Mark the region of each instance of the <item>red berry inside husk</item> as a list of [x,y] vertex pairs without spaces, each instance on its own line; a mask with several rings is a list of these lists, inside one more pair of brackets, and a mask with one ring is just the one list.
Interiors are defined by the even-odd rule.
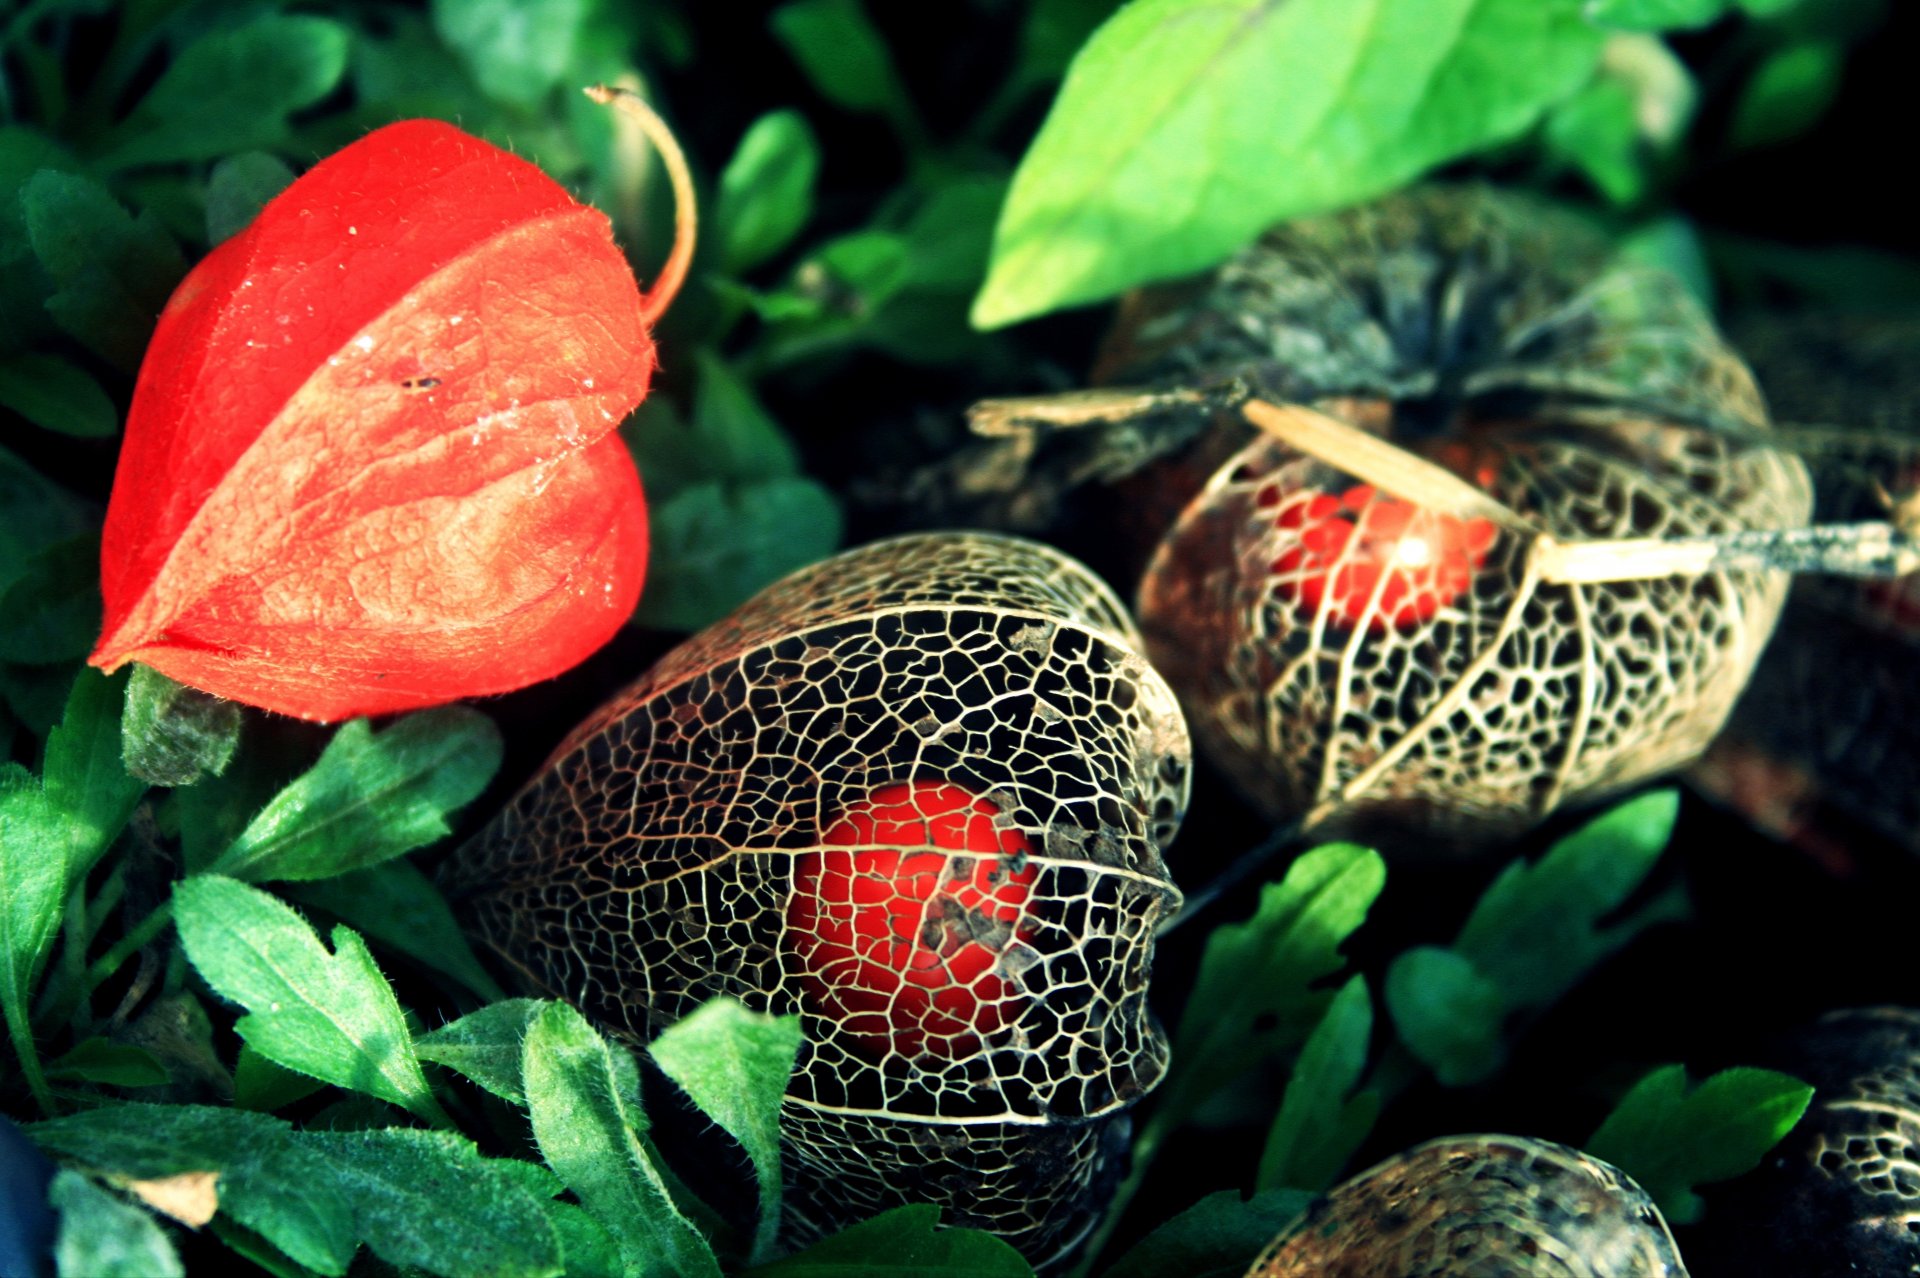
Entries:
[[1430,620],[1444,607],[1457,601],[1467,590],[1497,537],[1497,527],[1485,518],[1460,519],[1377,493],[1371,485],[1353,485],[1337,496],[1314,489],[1285,490],[1272,484],[1259,491],[1255,501],[1263,508],[1278,507],[1274,525],[1288,535],[1285,549],[1271,564],[1277,592],[1310,619],[1326,607],[1331,622],[1351,628],[1365,619],[1370,632],[1384,633],[1389,623],[1404,632]]
[[808,1007],[867,1055],[953,1059],[969,1053],[1018,1015],[1020,994],[999,971],[1001,957],[1012,942],[1029,938],[1023,924],[1036,870],[1025,860],[1035,849],[1025,832],[995,828],[998,807],[949,782],[913,782],[884,786],[840,814],[822,836],[823,849],[799,855],[786,917]]

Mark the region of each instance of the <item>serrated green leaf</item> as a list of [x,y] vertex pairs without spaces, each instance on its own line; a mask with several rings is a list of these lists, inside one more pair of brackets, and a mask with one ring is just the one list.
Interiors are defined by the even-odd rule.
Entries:
[[515,1105],[527,1104],[521,1071],[527,1032],[545,1004],[542,1000],[510,999],[489,1004],[433,1031],[416,1036],[415,1045],[419,1057],[454,1070],[490,1092]]
[[907,97],[885,42],[857,0],[796,0],[773,13],[770,26],[821,95],[846,110],[887,115],[899,124],[911,115]]
[[98,163],[108,169],[211,159],[242,151],[274,148],[289,140],[288,115],[325,98],[338,85],[346,70],[349,39],[345,26],[319,17],[274,15],[234,29],[213,31],[183,49],[108,141]]
[[125,771],[152,784],[176,787],[195,785],[208,776],[221,776],[233,758],[241,733],[242,713],[239,705],[182,684],[155,669],[135,663],[126,693],[120,731]]
[[329,1162],[303,1144],[289,1123],[265,1115],[208,1106],[133,1103],[107,1106],[30,1126],[27,1133],[38,1145],[83,1166],[128,1179],[154,1179],[192,1171],[219,1171],[220,1213],[262,1235],[296,1261],[324,1274],[343,1275],[354,1252],[356,1236],[346,1200],[337,1192]]
[[129,1088],[165,1085],[171,1080],[163,1064],[151,1052],[133,1045],[112,1042],[102,1037],[93,1037],[81,1041],[67,1052],[47,1065],[46,1073],[49,1080],[78,1081]]
[[56,289],[44,304],[60,328],[127,373],[136,371],[157,316],[186,268],[175,243],[149,213],[133,219],[97,179],[42,169],[21,189],[27,232],[36,256]]
[[644,1115],[621,1093],[608,1043],[566,1003],[546,1003],[532,1021],[523,1048],[522,1071],[532,1127],[543,1157],[617,1243],[630,1270],[718,1278],[720,1267],[709,1244],[675,1205],[653,1159],[640,1139],[647,1127]]
[[0,631],[0,660],[42,665],[76,662],[86,655],[100,629],[102,610],[98,581],[100,538],[90,533],[49,545],[27,561],[0,594],[0,615],[9,621]]
[[504,1164],[481,1157],[472,1142],[454,1133],[390,1128],[370,1131],[301,1133],[302,1145],[324,1156],[331,1167],[332,1186],[350,1206],[354,1231],[379,1257],[395,1265],[417,1267],[447,1278],[541,1278],[562,1273],[559,1247],[540,1202]]
[[1399,1035],[1413,1055],[1430,1067],[1444,1086],[1467,1086],[1482,1081],[1496,1073],[1506,1060],[1504,1028],[1511,1009],[1498,986],[1457,951],[1438,947],[1419,947],[1399,955],[1389,969],[1385,985],[1385,1001]]
[[488,97],[522,106],[534,106],[558,84],[574,60],[582,25],[591,8],[585,0],[434,0],[430,8],[434,27],[442,40],[458,54],[481,89]]
[[293,181],[294,175],[285,163],[276,156],[260,151],[250,151],[227,157],[216,164],[209,177],[206,194],[205,225],[209,243],[217,246],[249,224],[265,205]]
[[1008,1243],[990,1234],[970,1229],[939,1227],[939,1209],[931,1205],[917,1204],[895,1208],[848,1228],[782,1260],[746,1271],[742,1278],[871,1278],[879,1274],[912,1274],[919,1278],[1032,1278],[1033,1268]]
[[11,410],[41,428],[77,438],[102,438],[114,436],[119,427],[119,416],[112,401],[89,374],[69,361],[46,355],[28,353],[0,360],[0,406]]
[[1353,844],[1329,844],[1306,852],[1292,863],[1282,881],[1264,887],[1255,915],[1245,923],[1220,926],[1209,939],[1174,1039],[1173,1056],[1187,1063],[1170,1077],[1160,1102],[1171,1124],[1262,1060],[1289,1056],[1303,1043],[1332,1000],[1332,994],[1315,986],[1344,965],[1338,949],[1362,922],[1385,882],[1385,866],[1378,854]]
[[820,161],[819,145],[811,128],[797,111],[781,110],[762,116],[749,127],[721,176],[716,199],[715,216],[724,270],[736,274],[751,270],[786,248],[810,220]]
[[56,1269],[61,1278],[181,1278],[186,1272],[169,1238],[149,1212],[100,1187],[78,1172],[67,1170],[57,1174],[49,1190],[49,1201],[61,1217],[55,1249]]
[[1516,860],[1488,887],[1452,946],[1499,989],[1511,1010],[1534,1009],[1552,1005],[1599,961],[1614,952],[1646,926],[1672,915],[1671,905],[1660,901],[1633,917],[1605,926],[1599,922],[1621,907],[1646,878],[1668,843],[1678,809],[1678,792],[1663,789],[1623,802],[1556,842],[1535,865]]
[[200,876],[177,885],[173,895],[175,923],[190,961],[216,992],[249,1010],[235,1025],[236,1032],[263,1055],[290,1069],[402,1106],[438,1125],[449,1123],[427,1086],[398,1002],[358,935],[344,926],[333,929],[331,954],[294,910],[263,892],[227,878]]
[[478,796],[498,768],[503,747],[497,727],[481,712],[465,706],[447,706],[406,715],[376,734],[365,719],[342,725],[314,767],[279,793],[206,871],[250,881],[320,879],[375,865],[446,836],[448,815]]
[[1603,34],[1582,18],[1575,0],[1140,0],[1117,12],[1079,53],[1041,133],[1022,161],[995,233],[992,268],[972,310],[973,323],[986,329],[1213,266],[1277,221],[1332,209],[1390,191],[1435,166],[1519,134],[1591,76]]
[[1811,1101],[1815,1089],[1788,1075],[1744,1066],[1723,1070],[1690,1088],[1684,1067],[1675,1063],[1648,1073],[1617,1105],[1586,1144],[1585,1151],[1623,1170],[1643,1187],[1673,1223],[1688,1224],[1698,1221],[1705,1205],[1693,1191],[1696,1186],[1739,1176],[1752,1169],[1797,1123]]
[[327,910],[364,935],[457,980],[469,990],[490,1002],[507,996],[480,963],[445,898],[429,878],[408,860],[396,859],[363,870],[298,886],[290,893],[301,901]]
[[1246,1200],[1235,1190],[1212,1193],[1155,1229],[1103,1274],[1101,1278],[1162,1278],[1172,1274],[1184,1278],[1241,1278],[1262,1248],[1311,1203],[1316,1195],[1295,1189],[1276,1189],[1259,1193]]
[[1731,0],[1586,0],[1585,13],[1590,20],[1599,25],[1625,30],[1650,32],[1694,29],[1715,22],[1729,10]]
[[1317,1192],[1328,1189],[1371,1130],[1381,1104],[1377,1092],[1352,1095],[1365,1073],[1373,1016],[1366,980],[1356,976],[1340,990],[1304,1045],[1267,1138],[1254,1183],[1257,1191],[1286,1188]]
[[1806,132],[1819,120],[1838,97],[1845,66],[1846,48],[1836,40],[1795,44],[1770,54],[1754,71],[1739,95],[1729,129],[1729,141],[1738,148],[1757,148],[1785,142]]
[[771,1252],[779,1229],[781,1192],[780,1107],[802,1040],[798,1017],[754,1013],[732,998],[715,998],[656,1036],[647,1051],[663,1072],[684,1090],[699,1109],[742,1145],[755,1171],[760,1190],[760,1217],[753,1250],[756,1259]]
[[839,505],[825,487],[806,477],[784,477],[731,486],[715,480],[693,484],[652,510],[653,567],[634,621],[662,629],[695,630],[710,624],[780,577],[825,557],[839,546],[843,523]]

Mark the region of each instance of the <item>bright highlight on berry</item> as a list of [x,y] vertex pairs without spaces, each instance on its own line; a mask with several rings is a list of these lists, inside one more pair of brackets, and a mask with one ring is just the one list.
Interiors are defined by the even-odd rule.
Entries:
[[1017,1017],[1021,996],[1002,974],[1002,958],[1011,944],[1030,937],[1023,923],[1036,872],[1025,860],[1035,849],[1025,832],[995,828],[998,807],[949,782],[913,782],[883,786],[845,812],[822,834],[823,849],[799,856],[786,917],[809,1009],[832,1022],[868,1056],[958,1058]]
[[1498,535],[1496,525],[1486,518],[1460,519],[1377,493],[1371,485],[1361,484],[1337,496],[1311,489],[1287,491],[1274,484],[1260,490],[1255,501],[1262,508],[1278,507],[1274,525],[1283,531],[1284,550],[1271,564],[1278,592],[1309,618],[1326,606],[1333,623],[1353,627],[1365,619],[1370,632],[1383,633],[1389,624],[1406,631],[1428,621],[1466,592]]

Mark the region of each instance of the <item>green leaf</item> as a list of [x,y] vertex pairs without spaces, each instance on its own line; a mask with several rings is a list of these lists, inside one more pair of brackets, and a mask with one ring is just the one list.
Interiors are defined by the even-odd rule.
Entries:
[[1413,1055],[1433,1069],[1443,1086],[1467,1086],[1482,1081],[1496,1073],[1506,1060],[1504,1028],[1510,1009],[1498,985],[1481,973],[1470,960],[1453,950],[1437,947],[1417,947],[1398,956],[1387,973],[1385,1000],[1399,1035]]
[[620,1251],[612,1236],[584,1208],[570,1202],[548,1201],[541,1204],[560,1247],[565,1272],[569,1278],[625,1278],[627,1272],[623,1265]]
[[997,227],[990,275],[972,310],[975,325],[990,328],[1213,266],[1276,222],[1382,195],[1440,164],[1521,134],[1549,107],[1588,81],[1604,38],[1568,0],[1140,0],[1116,12],[1078,55],[1041,133],[1022,161]]
[[17,195],[32,176],[41,169],[76,171],[80,163],[61,144],[33,129],[17,124],[0,125],[0,192],[11,193],[0,201],[0,352],[22,351],[53,330],[43,303],[53,285],[36,260],[27,232],[24,205]]
[[933,1205],[917,1204],[895,1208],[848,1228],[782,1260],[746,1271],[746,1278],[870,1278],[882,1274],[913,1274],[917,1278],[1032,1278],[1033,1268],[1008,1243],[990,1234],[970,1229],[938,1227],[939,1209]]
[[797,0],[775,11],[770,22],[774,33],[823,97],[846,110],[887,115],[899,124],[910,118],[911,108],[885,42],[857,0]]
[[1650,32],[1693,29],[1710,24],[1724,15],[1730,6],[1730,0],[1587,0],[1585,11],[1588,18],[1598,25],[1625,30]]
[[1690,220],[1676,214],[1651,219],[1638,225],[1622,236],[1619,242],[1620,258],[1656,267],[1679,279],[1710,314],[1716,309],[1716,290],[1713,272],[1697,230]]
[[236,152],[285,146],[290,137],[288,115],[329,95],[347,70],[348,28],[330,20],[307,16],[268,16],[234,29],[213,31],[183,49],[109,140],[99,163],[108,169],[213,159]]
[[9,409],[43,429],[78,438],[111,438],[119,429],[119,415],[113,403],[92,377],[68,360],[40,354],[23,354],[0,360],[0,406]]
[[1288,1188],[1317,1192],[1328,1188],[1371,1130],[1380,1108],[1380,1095],[1371,1091],[1354,1096],[1366,1066],[1373,1014],[1365,978],[1356,976],[1341,989],[1304,1045],[1285,1092],[1281,1108],[1268,1135],[1255,1180],[1256,1190]]
[[1827,111],[1839,94],[1845,65],[1846,48],[1836,40],[1795,44],[1771,54],[1757,67],[1740,93],[1729,129],[1730,143],[1737,148],[1758,148],[1788,141],[1808,131]]
[[791,441],[755,396],[746,382],[721,357],[703,348],[695,356],[699,376],[690,425],[703,457],[706,470],[702,477],[745,482],[794,476],[799,473],[799,457]]
[[113,1042],[97,1036],[85,1039],[46,1067],[47,1078],[55,1080],[76,1081],[130,1088],[166,1085],[171,1080],[166,1068],[151,1052],[137,1046]]
[[123,672],[110,676],[84,667],[74,680],[61,721],[48,735],[43,772],[46,797],[64,815],[69,835],[67,871],[71,883],[85,875],[120,834],[147,788],[144,782],[128,775],[121,761],[121,707],[128,678]]
[[453,1069],[488,1091],[513,1104],[525,1106],[527,1102],[521,1071],[528,1030],[545,1005],[541,1000],[511,999],[492,1003],[435,1030],[415,1037],[415,1049],[420,1058]]
[[90,505],[48,480],[5,448],[0,448],[0,588],[11,582],[37,552],[62,540],[99,531],[99,517]]
[[[0,1003],[16,1050],[24,1055],[33,1052],[33,1037],[28,1021],[29,1000],[60,923],[67,884],[68,849],[73,837],[68,821],[48,798],[39,780],[17,763],[0,763]],[[23,1059],[29,1070],[36,1066]]]
[[169,1238],[149,1212],[100,1187],[78,1172],[68,1170],[57,1173],[49,1189],[49,1201],[61,1218],[54,1259],[60,1278],[181,1278],[186,1272]]
[[503,747],[499,732],[485,715],[466,706],[447,706],[406,715],[376,734],[365,719],[343,724],[313,768],[281,791],[207,870],[248,881],[320,879],[375,865],[448,835],[447,816],[478,796],[498,769]]
[[506,994],[481,965],[450,907],[433,881],[409,861],[398,859],[355,872],[302,885],[291,891],[298,900],[325,909],[370,938],[456,980],[488,1002],[506,998]]
[[208,776],[221,776],[233,758],[241,732],[242,712],[239,705],[185,685],[152,668],[136,663],[127,690],[120,727],[125,771],[152,784],[176,787],[195,785]]
[[250,151],[227,157],[216,164],[208,180],[205,217],[208,242],[217,246],[249,224],[266,204],[294,180],[293,172],[277,157],[261,151]]
[[653,567],[634,621],[652,627],[692,631],[706,626],[782,576],[826,557],[839,545],[843,518],[834,497],[813,479],[791,476],[731,486],[714,481],[693,484],[652,511]]
[[44,305],[59,327],[111,363],[129,373],[136,371],[158,314],[186,267],[175,244],[150,213],[133,219],[97,179],[43,169],[27,182],[22,192],[27,232],[37,258],[56,288]]
[[1264,887],[1255,915],[1246,923],[1219,926],[1209,939],[1174,1040],[1173,1056],[1186,1064],[1170,1076],[1161,1103],[1172,1124],[1264,1060],[1286,1058],[1302,1044],[1332,1001],[1331,993],[1315,986],[1344,965],[1338,949],[1362,922],[1385,882],[1385,866],[1378,854],[1353,844],[1330,844],[1307,851],[1294,861],[1281,882]]
[[334,953],[329,954],[310,927],[290,908],[265,893],[225,877],[201,876],[178,884],[173,895],[175,922],[190,961],[217,993],[249,1010],[235,1025],[236,1032],[263,1055],[288,1068],[402,1106],[433,1123],[446,1126],[447,1120],[427,1086],[399,1005],[357,933],[343,926],[333,930]]
[[1073,57],[1116,8],[1119,0],[1033,0],[1021,30],[1014,81],[1022,85],[1036,85],[1054,80],[1064,74]]
[[781,1217],[780,1107],[802,1040],[797,1016],[778,1017],[751,1011],[732,998],[715,998],[661,1033],[648,1047],[649,1054],[662,1071],[688,1094],[698,1108],[743,1146],[755,1171],[760,1190],[760,1217],[752,1255],[765,1257],[774,1247]]
[[0,630],[0,660],[37,664],[75,663],[87,654],[100,629],[102,610],[98,581],[100,538],[90,533],[48,546],[35,555],[0,593],[0,615],[10,623]]
[[29,1127],[26,1132],[38,1145],[81,1165],[127,1179],[154,1179],[192,1171],[219,1171],[220,1213],[262,1235],[296,1261],[323,1274],[343,1275],[354,1252],[356,1238],[346,1200],[337,1191],[329,1162],[303,1144],[289,1123],[261,1114],[208,1106],[134,1103],[106,1106]]
[[1729,1179],[1751,1170],[1797,1123],[1811,1101],[1815,1089],[1790,1076],[1763,1069],[1740,1067],[1724,1070],[1690,1088],[1684,1067],[1675,1063],[1648,1073],[1619,1103],[1583,1148],[1627,1173],[1645,1189],[1672,1223],[1689,1224],[1699,1220],[1705,1205],[1692,1190],[1697,1185]]
[[313,1094],[325,1085],[319,1080],[283,1067],[261,1054],[249,1044],[241,1043],[234,1071],[234,1107],[241,1109],[269,1113]]
[[350,1207],[354,1231],[379,1257],[397,1266],[414,1266],[448,1278],[544,1278],[562,1273],[559,1247],[539,1199],[527,1191],[520,1176],[506,1164],[482,1158],[471,1141],[454,1133],[391,1128],[371,1131],[303,1133],[301,1143],[325,1157],[332,1167],[332,1186]]
[[1452,947],[1498,987],[1511,1009],[1537,1009],[1553,1004],[1597,963],[1652,923],[1673,916],[1672,902],[1657,902],[1633,916],[1603,927],[1599,921],[1620,908],[1645,879],[1667,845],[1678,810],[1678,793],[1670,789],[1651,792],[1619,804],[1555,843],[1537,864],[1515,861],[1486,889]]
[[522,1070],[533,1131],[545,1160],[617,1242],[630,1270],[717,1278],[721,1270],[710,1246],[674,1204],[657,1167],[640,1139],[646,1128],[645,1116],[622,1095],[607,1043],[570,1005],[548,1002],[534,1018],[524,1044]]
[[747,272],[785,249],[810,219],[820,163],[819,145],[811,128],[797,111],[783,110],[763,115],[750,126],[721,176],[716,199],[715,218],[724,271],[735,274]]
[[1102,1278],[1162,1278],[1172,1274],[1184,1278],[1241,1278],[1259,1251],[1313,1202],[1314,1194],[1292,1189],[1273,1189],[1244,1200],[1237,1191],[1227,1190],[1211,1194],[1155,1229],[1123,1256]]
[[1639,199],[1649,185],[1650,177],[1637,121],[1635,100],[1627,86],[1613,79],[1599,79],[1553,110],[1546,120],[1545,135],[1548,152],[1580,170],[1600,193],[1616,205],[1628,205]]
[[535,106],[558,84],[573,62],[583,22],[589,14],[588,0],[433,0],[431,11],[434,27],[440,38],[460,56],[482,91],[492,98],[522,106]]

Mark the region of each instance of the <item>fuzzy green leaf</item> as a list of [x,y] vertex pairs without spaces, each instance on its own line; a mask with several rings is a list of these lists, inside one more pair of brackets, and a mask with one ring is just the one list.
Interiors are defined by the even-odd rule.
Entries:
[[617,1244],[607,1230],[583,1208],[574,1203],[550,1200],[542,1204],[549,1225],[553,1230],[559,1244],[568,1278],[626,1278],[627,1273]]
[[128,373],[136,372],[158,314],[186,268],[176,245],[150,213],[133,219],[100,182],[90,177],[43,170],[27,182],[21,193],[28,235],[38,260],[56,288],[45,304],[58,326],[107,360]]
[[490,1004],[415,1039],[416,1052],[422,1058],[456,1071],[488,1091],[515,1105],[527,1104],[522,1069],[527,1033],[546,1003],[530,999],[510,999]]
[[1409,1050],[1433,1070],[1445,1086],[1466,1086],[1494,1075],[1507,1059],[1503,1029],[1511,1009],[1498,986],[1477,969],[1471,961],[1454,950],[1437,947],[1417,947],[1398,956],[1390,968],[1385,985],[1385,1001],[1396,1028]]
[[311,1095],[325,1086],[319,1079],[283,1067],[261,1054],[249,1044],[243,1042],[238,1053],[233,1075],[234,1085],[233,1105],[237,1108],[263,1113],[269,1113]]
[[121,759],[121,707],[128,678],[126,674],[105,675],[84,667],[74,680],[62,718],[48,735],[44,768],[45,795],[65,817],[69,833],[67,873],[71,882],[86,874],[117,838],[146,789],[145,783],[127,774]]
[[47,1077],[54,1080],[77,1081],[129,1088],[166,1085],[171,1079],[161,1061],[147,1050],[130,1044],[116,1043],[99,1036],[83,1040],[47,1066]]
[[239,705],[177,682],[153,668],[135,663],[127,690],[120,727],[125,771],[152,784],[176,787],[195,785],[207,776],[221,776],[233,759],[241,733],[242,713]]
[[1585,13],[1597,25],[1625,30],[1651,32],[1673,30],[1688,30],[1707,25],[1722,17],[1729,9],[1731,0],[1586,0]]
[[824,98],[847,110],[888,115],[898,120],[908,111],[907,97],[885,42],[857,0],[797,0],[776,11],[771,18],[772,30]]
[[1140,0],[1105,23],[1074,61],[1058,100],[1019,169],[996,231],[992,269],[972,311],[977,326],[994,327],[1215,265],[1273,223],[1378,196],[1440,164],[1518,135],[1590,77],[1603,35],[1583,18],[1576,0]]
[[797,1016],[778,1017],[751,1011],[734,999],[717,997],[655,1037],[647,1051],[662,1071],[685,1091],[699,1109],[742,1145],[754,1168],[760,1190],[760,1217],[753,1252],[759,1258],[772,1250],[779,1227],[781,1194],[780,1107],[802,1040]]
[[395,859],[363,870],[296,886],[290,892],[297,900],[325,909],[369,938],[454,979],[486,1001],[505,999],[506,994],[482,966],[447,902],[434,882],[409,860]]
[[119,415],[111,399],[87,372],[66,360],[46,355],[27,353],[0,360],[0,407],[12,410],[38,427],[80,439],[112,437],[119,429]]
[[31,1051],[32,1033],[28,1023],[29,1000],[59,925],[67,883],[68,849],[74,837],[69,822],[47,796],[39,780],[16,763],[0,763],[0,1004],[17,1050]]
[[1353,844],[1331,844],[1307,851],[1294,861],[1281,882],[1265,886],[1253,918],[1246,923],[1220,926],[1209,939],[1194,986],[1174,1038],[1173,1056],[1188,1064],[1169,1078],[1161,1103],[1174,1122],[1265,1059],[1286,1058],[1303,1043],[1333,998],[1317,984],[1344,965],[1338,949],[1361,923],[1385,883],[1385,866],[1378,854]]
[[99,163],[109,169],[212,159],[238,152],[283,146],[289,139],[288,115],[331,94],[346,71],[349,31],[339,23],[312,16],[267,16],[235,29],[213,31],[183,49],[113,135]]
[[1248,1200],[1232,1189],[1210,1194],[1148,1234],[1104,1274],[1102,1278],[1162,1278],[1172,1274],[1184,1278],[1240,1278],[1262,1248],[1313,1201],[1314,1195],[1300,1190],[1276,1189],[1258,1193]]
[[531,1122],[542,1156],[618,1244],[630,1270],[719,1278],[719,1265],[709,1244],[674,1204],[659,1171],[641,1138],[647,1128],[644,1114],[621,1091],[608,1044],[570,1005],[548,1002],[534,1018],[525,1040],[522,1069]]
[[281,791],[206,871],[250,881],[320,879],[375,865],[446,836],[448,815],[478,796],[498,768],[503,746],[498,730],[484,714],[465,706],[448,706],[409,714],[376,734],[364,719],[342,725],[312,769]]
[[79,1172],[69,1170],[58,1173],[49,1189],[49,1201],[61,1218],[54,1256],[59,1278],[182,1278],[186,1271],[166,1233],[147,1211],[98,1186]]
[[1690,1088],[1684,1066],[1674,1064],[1649,1072],[1617,1105],[1586,1144],[1585,1151],[1625,1171],[1647,1191],[1671,1222],[1686,1224],[1697,1222],[1705,1205],[1692,1189],[1697,1185],[1729,1179],[1751,1170],[1797,1123],[1813,1097],[1813,1088],[1790,1076],[1763,1069],[1740,1067],[1723,1070]]
[[0,660],[34,664],[58,664],[77,661],[86,655],[100,629],[102,610],[98,581],[100,540],[97,534],[85,534],[46,547],[26,563],[0,594],[0,615],[10,622],[0,630]]
[[971,1229],[939,1227],[939,1209],[933,1205],[918,1204],[898,1207],[850,1227],[784,1259],[746,1271],[745,1278],[871,1278],[883,1274],[912,1274],[919,1278],[1032,1278],[1033,1268],[1009,1244],[992,1235]]
[[586,0],[433,0],[431,11],[434,28],[444,42],[458,54],[483,92],[497,100],[523,106],[534,106],[558,84],[574,60],[582,26],[592,9]]
[[188,958],[217,993],[249,1009],[234,1029],[261,1054],[290,1069],[400,1105],[438,1125],[448,1122],[427,1086],[398,1002],[358,935],[342,925],[332,932],[334,951],[329,954],[311,928],[291,908],[263,892],[227,878],[202,876],[182,882],[174,891],[174,916]]
[[811,128],[799,113],[786,109],[762,116],[750,126],[721,176],[716,199],[715,217],[724,270],[736,274],[751,270],[786,248],[810,220],[820,161],[819,145]]
[[732,486],[714,480],[693,484],[652,510],[653,564],[635,622],[657,628],[692,631],[710,624],[780,577],[827,556],[839,545],[843,524],[839,505],[826,488],[806,477],[787,477]]
[[1304,1045],[1286,1089],[1279,1113],[1268,1135],[1256,1177],[1255,1190],[1289,1188],[1318,1192],[1328,1188],[1371,1130],[1380,1108],[1380,1097],[1374,1091],[1353,1095],[1364,1074],[1373,1018],[1366,980],[1356,976],[1340,990]]
[[205,219],[208,242],[217,246],[249,224],[266,204],[293,181],[293,172],[277,157],[261,151],[248,151],[223,159],[212,169],[207,186]]
[[454,1133],[390,1128],[364,1131],[306,1132],[301,1144],[325,1157],[331,1168],[331,1185],[350,1207],[354,1231],[378,1256],[396,1266],[413,1266],[447,1278],[542,1278],[562,1273],[559,1247],[539,1199],[529,1192],[511,1165],[482,1158],[471,1141]]

